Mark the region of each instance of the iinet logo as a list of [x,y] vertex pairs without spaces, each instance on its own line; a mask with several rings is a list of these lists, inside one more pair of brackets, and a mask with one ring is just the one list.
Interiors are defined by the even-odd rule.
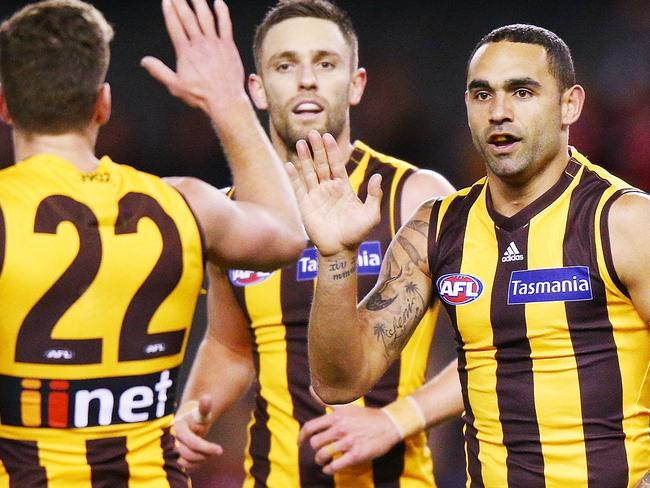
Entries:
[[172,412],[174,387],[177,369],[172,371],[166,370],[152,375],[128,377],[103,378],[90,380],[49,380],[25,379],[21,380],[20,411],[20,425],[31,427],[79,428],[126,423],[142,422],[162,417]]

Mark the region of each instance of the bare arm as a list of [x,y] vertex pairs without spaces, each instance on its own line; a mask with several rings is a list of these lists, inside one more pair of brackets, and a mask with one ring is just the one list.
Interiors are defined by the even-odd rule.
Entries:
[[[215,189],[210,190],[193,183],[182,183],[179,188],[194,211],[205,232],[210,259],[226,264],[257,265],[266,262],[269,268],[291,261],[303,248],[305,241],[298,210],[283,166],[258,120],[244,87],[244,69],[232,35],[232,28],[228,8],[222,0],[215,1],[215,16],[204,0],[193,0],[194,11],[185,0],[163,0],[163,9],[167,30],[174,46],[177,60],[176,73],[158,59],[150,57],[143,58],[142,65],[173,94],[191,106],[199,108],[209,116],[218,134],[227,157],[238,193],[238,202],[224,203],[217,198]],[[244,249],[237,247],[243,242],[249,243]]]
[[609,217],[609,227],[611,248],[614,265],[618,276],[629,292],[633,303],[638,313],[650,325],[650,248],[649,244],[650,238],[650,196],[638,194],[628,194],[619,198],[611,207]]
[[194,406],[203,398],[207,397],[205,410],[200,412],[203,419],[199,423],[193,416],[179,416],[175,423],[175,428],[181,456],[181,464],[190,469],[203,462],[214,453],[208,442],[203,439],[212,424],[240,398],[248,389],[255,375],[251,349],[251,339],[246,320],[232,292],[226,275],[214,265],[208,265],[208,274],[210,281],[208,300],[208,328],[200,345],[184,390],[179,411],[186,410],[186,405]]
[[345,251],[329,256],[319,256],[319,274],[312,309],[309,331],[309,351],[313,388],[326,403],[346,403],[360,396],[372,387],[394,360],[398,357],[429,306],[432,292],[432,284],[428,269],[427,248],[427,230],[432,204],[427,202],[418,210],[409,222],[402,227],[387,250],[377,284],[357,306],[356,252]]
[[430,170],[419,169],[406,180],[402,193],[400,206],[402,222],[406,222],[424,201],[437,197],[443,197],[449,195],[455,191],[455,189],[448,180],[438,173]]

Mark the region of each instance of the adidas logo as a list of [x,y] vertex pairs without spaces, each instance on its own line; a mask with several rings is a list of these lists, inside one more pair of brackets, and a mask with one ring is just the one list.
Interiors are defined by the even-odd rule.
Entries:
[[520,261],[524,260],[524,256],[520,252],[514,242],[511,242],[505,252],[502,258],[502,262]]

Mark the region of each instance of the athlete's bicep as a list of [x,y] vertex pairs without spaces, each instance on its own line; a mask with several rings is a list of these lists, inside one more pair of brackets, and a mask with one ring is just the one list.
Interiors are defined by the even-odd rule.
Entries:
[[420,321],[429,307],[432,293],[432,282],[430,277],[427,250],[427,237],[432,203],[427,203],[420,208],[409,221],[400,230],[387,250],[377,284],[358,305],[358,311],[370,328],[367,332],[366,339],[374,344],[369,349],[380,352],[389,363],[399,356]]
[[301,249],[300,242],[292,234],[288,233],[283,222],[274,216],[264,207],[255,203],[234,201],[230,199],[220,190],[200,180],[193,178],[175,178],[166,180],[178,189],[184,196],[192,209],[204,232],[209,260],[224,267],[233,267],[262,270],[274,269],[294,259]]
[[631,193],[621,197],[612,205],[609,215],[609,229],[612,257],[615,269],[621,281],[628,291],[636,310],[646,322],[650,322],[650,245],[650,221],[648,217],[650,213],[650,196],[638,193]]

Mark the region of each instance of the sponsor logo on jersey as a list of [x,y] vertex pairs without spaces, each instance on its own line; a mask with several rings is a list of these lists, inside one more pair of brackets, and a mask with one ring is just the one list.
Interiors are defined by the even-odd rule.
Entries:
[[508,246],[508,247],[504,253],[502,258],[502,262],[524,261],[524,256],[520,252],[517,247],[513,240]]
[[438,293],[441,299],[448,304],[453,305],[463,305],[474,301],[479,298],[483,290],[483,283],[477,278],[467,274],[447,274],[438,278],[436,282]]
[[271,272],[267,272],[244,270],[229,270],[229,278],[232,284],[239,287],[243,287],[260,283],[264,281],[269,278],[272,274]]
[[514,271],[511,275],[508,291],[508,304],[520,304],[542,302],[559,302],[589,300],[593,298],[588,266],[571,266],[569,267]]
[[[381,267],[382,255],[380,241],[367,241],[361,243],[357,258],[357,275],[378,275]],[[297,263],[296,277],[297,281],[304,281],[313,280],[317,277],[318,271],[317,250],[313,246],[304,250],[300,258]]]
[[75,380],[19,378],[0,375],[0,381],[3,391],[12,391],[21,393],[0,396],[0,412],[3,424],[30,427],[79,428],[142,422],[156,419],[172,413],[175,401],[175,386],[178,368],[150,374],[142,375]]

